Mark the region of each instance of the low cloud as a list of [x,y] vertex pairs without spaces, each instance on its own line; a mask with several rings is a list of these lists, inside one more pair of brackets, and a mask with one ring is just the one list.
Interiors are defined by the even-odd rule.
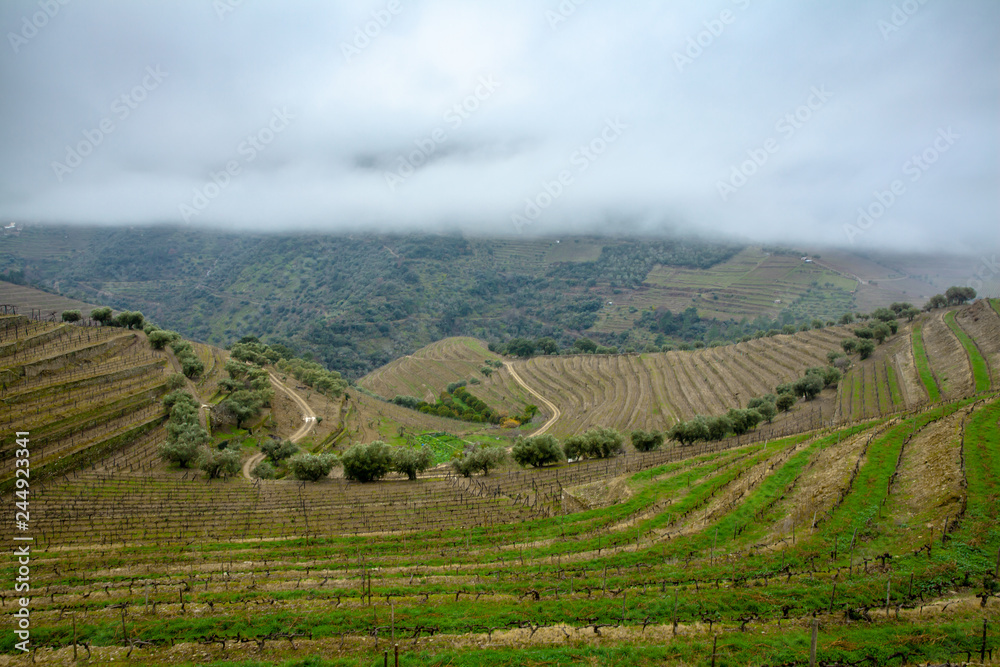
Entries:
[[[998,86],[1000,7],[991,1],[772,6],[749,0],[728,0],[685,6],[656,1],[632,7],[596,2],[516,0],[496,6],[446,0],[343,3],[145,2],[14,1],[0,5],[0,27],[6,35],[0,65],[5,94],[0,110],[0,216],[8,220],[130,224],[169,222],[251,229],[374,229],[509,234],[669,230],[755,239],[878,248],[967,250],[999,245]],[[949,127],[959,137],[913,182],[907,168]],[[605,132],[609,118],[627,126],[581,169],[580,153]],[[268,129],[276,108],[290,114],[280,133]],[[251,161],[238,149],[250,136],[262,143]]]

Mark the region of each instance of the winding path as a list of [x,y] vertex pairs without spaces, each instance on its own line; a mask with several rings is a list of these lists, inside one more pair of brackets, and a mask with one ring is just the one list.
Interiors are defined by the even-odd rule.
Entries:
[[[278,379],[273,373],[269,372],[269,376],[273,385],[288,395],[300,408],[302,412],[304,424],[288,438],[291,442],[297,443],[309,434],[317,423],[316,414],[304,399]],[[250,471],[266,456],[262,453],[257,453],[246,460],[242,468],[243,476],[249,480],[253,480]]]
[[533,395],[549,409],[552,411],[552,415],[539,429],[532,433],[532,436],[541,435],[551,428],[555,422],[560,417],[561,412],[557,406],[526,384],[514,369],[511,362],[505,361],[503,363],[505,367],[510,373],[514,380],[529,393]]

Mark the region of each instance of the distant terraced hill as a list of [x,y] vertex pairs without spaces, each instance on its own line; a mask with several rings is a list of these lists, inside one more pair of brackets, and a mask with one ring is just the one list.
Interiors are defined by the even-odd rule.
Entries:
[[[841,350],[840,341],[853,336],[855,325],[830,327],[700,350],[644,354],[544,356],[510,362],[526,385],[554,403],[561,414],[550,432],[565,437],[598,425],[626,430],[638,428],[664,430],[677,421],[689,419],[698,414],[712,415],[745,405],[750,398],[772,392],[777,385],[798,379],[808,367],[827,365],[827,352]],[[912,326],[905,324],[866,361],[855,360],[836,390],[825,390],[817,400],[801,403],[789,414],[775,419],[782,429],[809,428],[828,421],[848,422],[911,409],[940,399],[956,398],[991,389],[1000,375],[1000,316],[987,299],[972,305],[919,315]],[[483,361],[500,358],[486,349],[485,343],[471,338],[452,338],[437,342],[381,368],[362,379],[360,385],[387,397],[403,393],[431,399],[450,382],[478,375]],[[523,402],[538,403],[503,367],[470,390],[499,410],[516,411]],[[550,416],[544,409],[538,425]]]

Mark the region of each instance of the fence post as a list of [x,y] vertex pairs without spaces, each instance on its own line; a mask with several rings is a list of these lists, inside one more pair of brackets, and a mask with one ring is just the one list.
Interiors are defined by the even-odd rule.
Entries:
[[816,661],[819,619],[814,618],[812,622],[812,629],[810,649],[810,667],[815,667]]

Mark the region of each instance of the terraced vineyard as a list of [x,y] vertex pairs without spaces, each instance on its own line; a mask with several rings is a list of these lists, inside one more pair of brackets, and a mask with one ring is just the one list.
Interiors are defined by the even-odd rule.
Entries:
[[[823,662],[960,660],[979,652],[983,613],[995,623],[1000,604],[975,599],[994,575],[1000,502],[1000,400],[944,403],[933,410],[833,431],[810,432],[748,447],[701,446],[533,471],[513,471],[471,481],[446,477],[365,486],[331,480],[314,485],[236,480],[214,485],[166,471],[137,471],[155,443],[150,438],[136,445],[136,454],[50,483],[32,500],[44,509],[35,522],[33,629],[37,663],[69,662],[76,634],[77,652],[99,662],[129,656],[144,664],[279,660],[302,654],[322,655],[333,664],[373,663],[385,649],[398,644],[402,665],[596,660],[608,664],[707,661],[713,651],[722,663],[806,661],[810,620],[820,619],[818,654]],[[924,483],[930,467],[935,484]]]
[[[535,358],[514,364],[518,373],[528,384],[552,400],[563,413],[551,431],[558,435],[570,435],[598,425],[630,430],[635,428],[664,430],[678,420],[690,419],[697,414],[720,414],[732,407],[743,407],[750,398],[773,392],[776,385],[796,379],[809,367],[827,365],[826,352],[839,348],[839,340],[850,334],[840,328],[830,328],[693,351],[632,355],[583,355]],[[824,401],[802,406],[793,415],[801,424],[817,423]],[[828,407],[827,420],[832,416],[832,407]]]
[[[660,266],[650,272],[640,290],[622,297],[609,307],[603,309],[601,318],[594,328],[598,331],[621,331],[629,328],[638,317],[634,311],[654,307],[665,307],[678,313],[690,306],[696,306],[702,316],[723,319],[753,318],[763,314],[773,316],[791,304],[798,302],[795,314],[827,320],[853,308],[852,295],[858,282],[815,263],[806,264],[798,257],[771,255],[759,248],[747,248],[730,259],[707,270]],[[812,299],[810,291],[815,285],[824,287]]]
[[[35,476],[50,475],[125,447],[134,439],[156,427],[164,418],[164,411],[158,399],[165,389],[167,354],[151,350],[142,333],[113,328],[87,327],[62,323],[33,321],[21,315],[0,317],[0,400],[3,406],[0,425],[4,432],[27,431],[31,432],[34,449],[32,465]],[[13,484],[15,460],[13,442],[5,439],[0,450],[0,484],[7,488]]]
[[[486,477],[461,478],[436,469],[411,482],[396,480],[364,485],[330,477],[312,485],[288,481],[214,480],[165,466],[155,455],[164,430],[154,428],[99,461],[32,486],[32,642],[36,664],[130,660],[138,664],[381,664],[386,650],[406,665],[557,664],[808,664],[811,631],[816,627],[819,664],[895,664],[955,662],[1000,656],[1000,397],[987,391],[925,405],[916,364],[901,370],[896,360],[917,357],[904,332],[855,370],[861,389],[861,421],[834,427],[829,422],[845,394],[818,399],[826,418],[793,412],[783,427],[796,432],[752,442],[736,439],[535,469],[502,468]],[[823,362],[847,330],[827,329],[686,353],[538,358],[513,364],[522,381],[558,405],[565,434],[592,425],[653,426],[738,404]],[[947,326],[954,321],[992,369],[997,342],[996,311],[972,307],[959,310],[953,320],[934,313],[950,339],[934,328],[925,359],[934,373],[957,375],[947,341],[970,360],[969,344]],[[17,353],[48,360],[51,346],[66,345],[57,358],[97,345],[128,345],[129,332],[18,322]],[[350,439],[365,439],[399,424],[407,409],[355,394],[337,405]],[[479,362],[481,352],[466,341],[451,341],[452,365]],[[373,380],[395,388],[394,376],[418,378],[417,367],[400,364]],[[0,642],[0,664],[19,664],[11,632]],[[3,566],[8,604],[18,565],[8,559]],[[868,407],[896,414],[865,417]],[[84,341],[80,334],[99,332],[105,339]],[[13,534],[13,514],[0,521]],[[21,418],[32,414],[27,396]]]

